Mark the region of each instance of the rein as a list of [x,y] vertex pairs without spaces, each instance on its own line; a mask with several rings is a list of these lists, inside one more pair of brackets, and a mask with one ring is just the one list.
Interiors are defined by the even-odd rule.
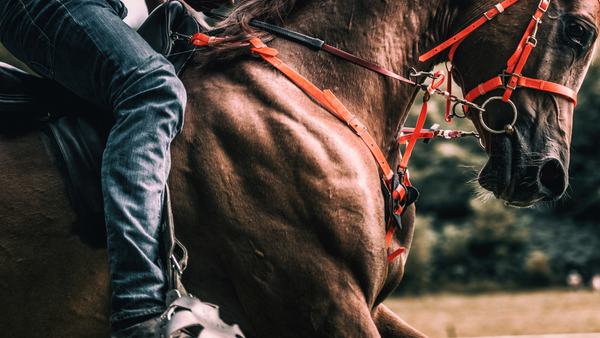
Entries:
[[[284,74],[293,82],[325,107],[332,114],[347,125],[357,136],[361,138],[372,154],[383,174],[383,184],[392,197],[392,215],[388,218],[386,238],[386,251],[389,247],[394,233],[400,225],[400,217],[408,206],[416,199],[416,195],[410,193],[412,188],[407,168],[408,162],[415,144],[421,138],[428,140],[435,137],[455,138],[469,136],[474,136],[482,140],[476,132],[469,133],[458,131],[437,131],[437,125],[428,130],[422,130],[427,114],[427,104],[432,94],[440,94],[447,100],[446,121],[451,123],[452,117],[466,117],[469,107],[480,111],[480,120],[484,128],[493,133],[503,133],[512,134],[517,117],[517,108],[510,99],[512,92],[520,87],[542,90],[561,95],[571,100],[576,104],[576,92],[559,84],[523,77],[521,72],[532,50],[537,44],[536,36],[541,17],[547,9],[551,0],[541,0],[531,22],[512,57],[508,60],[508,66],[502,74],[482,84],[467,94],[466,99],[460,99],[449,92],[439,90],[445,79],[443,71],[439,71],[434,74],[427,72],[417,72],[412,68],[409,76],[417,78],[424,76],[432,79],[432,83],[428,85],[410,80],[365,60],[326,44],[321,40],[276,26],[254,20],[250,21],[251,25],[285,37],[315,49],[323,50],[373,71],[424,90],[423,105],[415,128],[403,128],[398,142],[406,144],[404,155],[400,154],[401,161],[398,167],[398,183],[385,157],[363,124],[327,89],[322,91],[277,58],[278,51],[268,47],[259,39],[255,37],[248,40],[253,54],[257,55]],[[491,20],[519,0],[505,0],[486,13],[473,24],[419,58],[423,62],[450,47],[449,58],[451,63],[456,49],[467,36],[486,22]],[[489,102],[500,99],[510,104],[514,113],[514,120],[502,130],[494,130],[485,124],[482,113]],[[190,43],[200,46],[212,46],[224,42],[223,38],[196,33],[189,39]],[[506,88],[504,96],[491,97],[480,107],[472,102],[478,97],[498,88]],[[450,102],[463,105],[464,115],[450,114]],[[399,248],[388,256],[388,263],[404,252],[406,248]],[[451,83],[452,68],[448,76],[449,88]],[[223,17],[209,13],[205,13],[212,17]]]

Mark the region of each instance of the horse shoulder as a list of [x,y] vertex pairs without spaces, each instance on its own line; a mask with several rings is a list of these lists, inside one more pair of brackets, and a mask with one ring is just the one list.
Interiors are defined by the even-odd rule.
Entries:
[[[351,335],[364,330],[376,332],[371,317],[369,304],[373,304],[386,276],[385,228],[379,175],[376,163],[363,143],[342,123],[316,104],[283,76],[255,62],[242,63],[229,70],[199,77],[195,74],[184,74],[183,79],[188,91],[188,106],[183,134],[174,141],[172,181],[189,191],[187,197],[199,200],[203,207],[193,211],[189,210],[191,224],[202,219],[207,224],[187,233],[188,238],[208,236],[206,245],[220,248],[220,259],[227,262],[228,270],[236,271],[236,288],[255,327],[300,336],[311,335],[318,331],[333,327]],[[350,317],[357,318],[354,325],[348,325]]]

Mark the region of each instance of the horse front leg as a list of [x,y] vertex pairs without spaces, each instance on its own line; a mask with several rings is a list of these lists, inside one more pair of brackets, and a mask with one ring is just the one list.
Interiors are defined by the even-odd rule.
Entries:
[[380,304],[374,311],[373,320],[382,338],[422,338],[427,336],[411,326],[396,315],[384,305]]

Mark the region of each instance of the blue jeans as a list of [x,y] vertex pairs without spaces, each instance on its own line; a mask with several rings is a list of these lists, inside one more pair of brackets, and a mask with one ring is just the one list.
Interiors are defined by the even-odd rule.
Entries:
[[165,310],[166,277],[157,264],[159,252],[158,242],[163,193],[170,167],[170,143],[182,128],[186,93],[172,66],[165,58],[153,51],[141,37],[121,20],[127,9],[117,0],[2,0],[0,6],[0,41],[14,56],[23,61],[38,74],[56,81],[82,97],[113,113],[116,123],[110,134],[102,163],[102,183],[105,206],[112,291],[112,325],[126,319],[160,313]]

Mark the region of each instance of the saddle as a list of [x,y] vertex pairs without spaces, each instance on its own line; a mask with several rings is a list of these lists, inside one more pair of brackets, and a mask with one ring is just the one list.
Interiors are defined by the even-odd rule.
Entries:
[[[53,81],[33,76],[14,68],[0,67],[0,133],[12,133],[36,130],[42,130],[50,137],[52,150],[58,160],[59,171],[65,183],[73,205],[84,231],[95,246],[106,246],[106,233],[101,185],[101,162],[110,129],[114,123],[111,112],[104,111]],[[152,48],[163,55],[173,64],[178,75],[185,66],[197,47],[177,36],[182,35],[190,36],[201,31],[201,26],[193,16],[187,13],[185,6],[180,1],[170,1],[156,8],[139,29],[138,33],[147,41]]]
[[[84,231],[94,246],[106,247],[106,232],[101,185],[101,163],[109,132],[114,123],[111,112],[104,111],[51,80],[39,78],[16,69],[0,66],[0,133],[15,133],[36,130],[42,130],[48,135],[52,143],[51,148],[58,160],[59,171],[65,183],[73,205]],[[245,337],[237,324],[229,325],[220,320],[217,306],[202,302],[186,292],[181,282],[181,275],[187,264],[187,249],[174,237],[174,227],[168,186],[167,185],[163,207],[159,264],[167,275],[169,290],[166,297],[167,312],[160,316],[156,337],[170,337],[172,333],[185,328],[198,325],[203,327],[202,335],[225,337]],[[165,56],[174,66],[177,74],[181,72],[197,47],[181,36],[191,36],[201,31],[200,25],[180,1],[170,0],[155,9],[137,32],[158,52]]]

